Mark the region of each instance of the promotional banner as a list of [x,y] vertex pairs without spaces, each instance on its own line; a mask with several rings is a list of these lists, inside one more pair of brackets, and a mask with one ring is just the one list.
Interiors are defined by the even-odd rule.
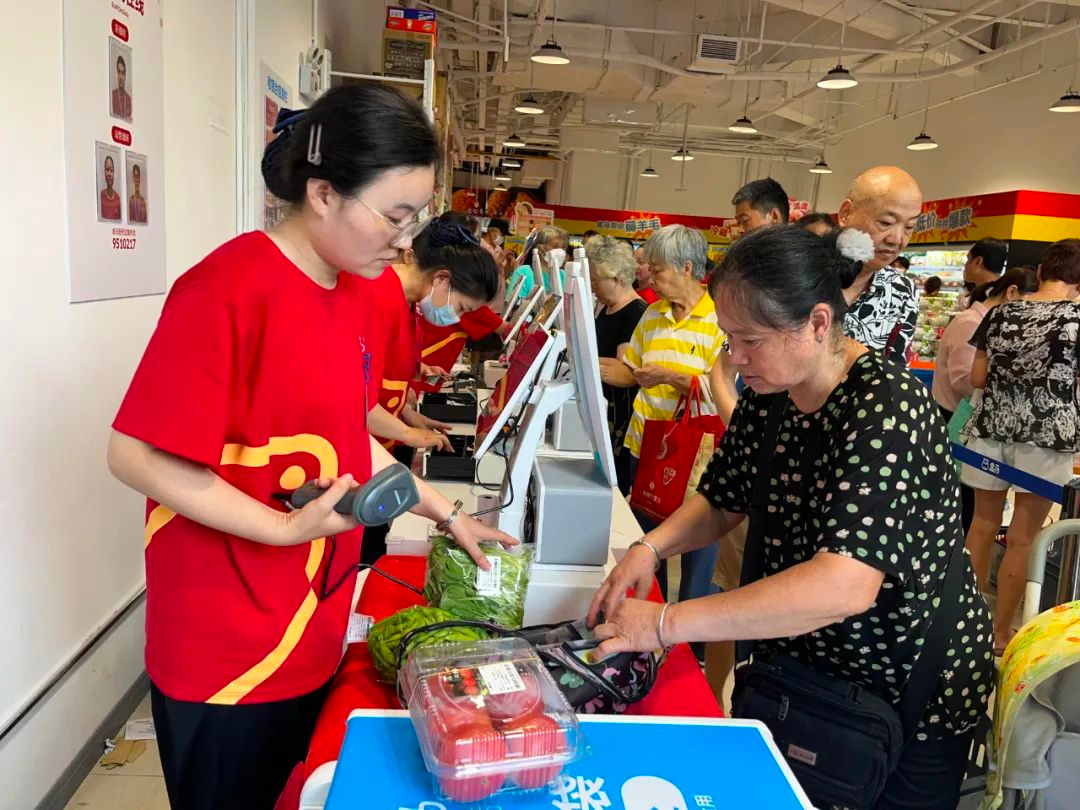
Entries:
[[164,212],[162,73],[162,0],[64,0],[64,130],[69,272],[69,299],[72,303],[165,293],[166,283]]
[[548,207],[554,210],[554,224],[573,234],[582,234],[588,230],[595,230],[601,234],[644,241],[655,231],[667,225],[679,223],[700,230],[711,245],[728,245],[737,237],[739,230],[735,219],[691,216],[642,211],[630,211],[555,205]]
[[[261,139],[259,155],[264,147],[276,138],[273,131],[280,108],[291,108],[292,92],[287,83],[264,63],[260,63],[260,86],[264,101],[259,112],[264,137]],[[286,205],[266,189],[263,181],[260,169],[256,173],[258,188],[260,193],[257,199],[261,198],[263,202],[260,227],[267,231],[276,225],[285,217]]]
[[1080,230],[1080,195],[1023,190],[967,197],[951,198],[925,202],[912,239],[912,244],[970,243],[986,237],[1043,242],[1052,242],[1075,236]]

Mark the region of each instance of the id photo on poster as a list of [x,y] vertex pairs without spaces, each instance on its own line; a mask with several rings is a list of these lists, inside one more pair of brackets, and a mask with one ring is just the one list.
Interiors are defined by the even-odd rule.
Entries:
[[132,49],[114,38],[109,37],[109,108],[111,116],[130,122],[133,120],[133,101],[132,97],[133,87],[133,70]]
[[125,153],[126,159],[126,178],[128,195],[127,214],[127,223],[133,225],[145,225],[149,223],[147,195],[147,156],[129,151]]
[[104,222],[118,222],[123,220],[123,201],[119,186],[121,163],[120,148],[101,142],[96,142],[95,155],[98,220]]

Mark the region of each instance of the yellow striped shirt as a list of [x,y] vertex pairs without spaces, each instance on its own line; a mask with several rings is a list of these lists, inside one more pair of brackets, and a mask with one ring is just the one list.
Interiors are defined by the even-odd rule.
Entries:
[[[647,364],[655,364],[685,374],[697,376],[705,373],[714,365],[722,348],[724,336],[717,323],[713,300],[706,292],[692,310],[679,322],[674,321],[671,302],[662,299],[649,306],[635,330],[622,362],[632,369],[638,369]],[[640,388],[634,402],[632,418],[624,443],[635,457],[639,457],[645,419],[672,419],[680,397],[678,390],[668,385],[660,385],[649,389]],[[713,412],[707,405],[704,412]]]

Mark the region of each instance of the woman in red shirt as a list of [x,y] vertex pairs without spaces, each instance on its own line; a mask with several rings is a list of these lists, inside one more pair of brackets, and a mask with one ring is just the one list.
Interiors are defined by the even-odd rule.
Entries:
[[[451,448],[445,433],[452,427],[423,416],[407,401],[420,367],[420,350],[416,327],[417,307],[425,321],[434,320],[442,324],[456,323],[461,317],[482,307],[498,293],[499,277],[496,265],[490,254],[481,247],[471,232],[444,214],[430,224],[414,239],[411,247],[401,251],[400,258],[376,280],[364,282],[364,287],[376,311],[379,325],[373,364],[379,388],[379,406],[370,419],[372,431],[400,463],[411,464],[414,448],[436,447]],[[361,554],[361,562],[373,563],[386,553],[385,540],[389,525],[366,528]]]
[[[144,542],[147,574],[146,663],[164,774],[173,810],[193,808],[272,808],[292,768],[305,756],[314,722],[344,647],[362,533],[355,522],[332,509],[341,496],[393,460],[368,432],[370,352],[358,278],[375,278],[421,228],[416,216],[429,202],[439,150],[434,132],[419,104],[384,86],[360,84],[333,88],[304,113],[281,112],[278,138],[266,147],[262,169],[268,189],[293,207],[289,217],[271,231],[247,233],[224,244],[176,281],[113,426],[108,463],[115,477],[148,497]],[[478,541],[515,542],[467,516],[424,483],[417,482],[422,501],[415,511],[441,524],[484,567]],[[316,478],[329,491],[302,509],[288,513],[274,498]]]

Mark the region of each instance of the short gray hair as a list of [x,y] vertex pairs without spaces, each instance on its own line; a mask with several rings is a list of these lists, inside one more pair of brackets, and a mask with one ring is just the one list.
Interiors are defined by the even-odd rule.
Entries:
[[679,224],[671,224],[653,233],[643,245],[643,259],[651,264],[667,265],[682,268],[688,261],[691,265],[693,278],[702,282],[707,275],[708,244],[703,234],[698,230]]
[[548,246],[553,243],[561,243],[567,248],[569,244],[569,236],[568,232],[554,225],[545,225],[538,228],[535,244],[536,248]]
[[633,256],[633,252],[629,245],[616,237],[597,235],[590,238],[585,247],[585,252],[591,267],[599,277],[614,279],[628,286],[634,282],[636,274],[637,264]]

